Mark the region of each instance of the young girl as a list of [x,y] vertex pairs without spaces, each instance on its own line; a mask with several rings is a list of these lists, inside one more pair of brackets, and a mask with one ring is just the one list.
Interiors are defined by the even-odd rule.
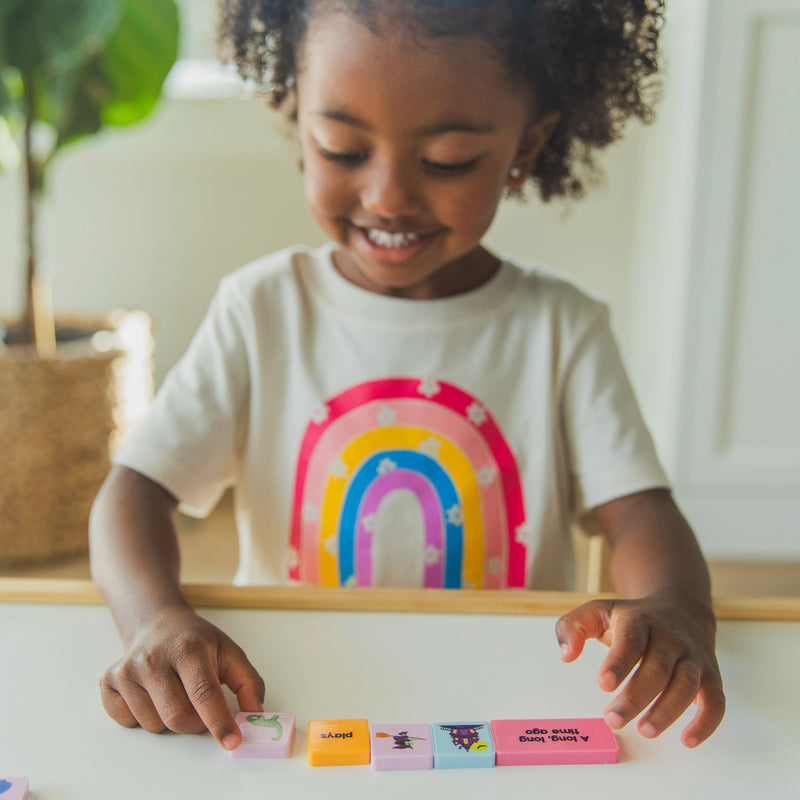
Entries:
[[480,244],[503,197],[531,182],[544,199],[583,192],[579,169],[591,163],[592,150],[617,138],[627,117],[649,118],[646,85],[655,72],[662,3],[645,0],[223,0],[221,37],[243,76],[255,79],[297,123],[306,201],[332,243],[319,249],[294,248],[256,261],[224,279],[189,350],[164,383],[150,415],[121,453],[95,505],[91,526],[93,571],[120,628],[127,655],[104,674],[101,694],[106,711],[122,725],[212,734],[229,750],[241,741],[220,683],[233,689],[243,710],[261,709],[265,685],[238,646],[189,607],[180,589],[173,510],[206,515],[227,486],[234,486],[241,555],[238,583],[289,581],[349,586],[389,585],[485,588],[569,588],[571,560],[570,525],[576,515],[591,513],[612,545],[612,573],[622,600],[591,602],[559,619],[556,630],[564,661],[577,659],[587,638],[600,638],[610,649],[597,677],[603,690],[620,690],[605,712],[609,726],[619,729],[646,709],[637,726],[643,736],[657,736],[695,700],[699,709],[682,734],[692,748],[713,733],[723,716],[724,698],[714,651],[715,628],[707,572],[693,535],[673,501],[614,346],[604,305],[547,272],[501,260]]

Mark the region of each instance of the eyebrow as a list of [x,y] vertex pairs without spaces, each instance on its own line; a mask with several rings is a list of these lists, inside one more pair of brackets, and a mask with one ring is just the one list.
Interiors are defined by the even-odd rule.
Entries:
[[[485,135],[494,132],[495,128],[492,124],[481,125],[465,120],[456,119],[424,126],[415,131],[422,136],[434,136],[452,132],[459,132]],[[363,120],[343,110],[337,109],[313,110],[312,115],[340,122],[365,131],[374,131],[373,127]]]

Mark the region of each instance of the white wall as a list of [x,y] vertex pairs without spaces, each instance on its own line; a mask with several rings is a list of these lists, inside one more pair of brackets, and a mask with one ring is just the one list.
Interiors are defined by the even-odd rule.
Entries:
[[687,297],[693,290],[690,268],[690,254],[695,210],[692,203],[697,177],[697,144],[701,131],[701,96],[706,26],[706,0],[670,0],[669,21],[663,32],[664,60],[664,94],[658,110],[658,122],[641,132],[638,165],[636,233],[632,250],[633,264],[629,273],[627,326],[623,334],[628,366],[642,405],[648,412],[652,433],[669,472],[674,473],[676,461],[680,376],[682,368]]
[[800,39],[800,4],[795,0],[671,0],[672,81],[659,126],[643,136],[644,182],[661,190],[643,194],[631,300],[631,369],[667,463],[677,496],[707,551],[718,558],[800,559],[800,427],[796,411],[800,402],[800,318],[795,311],[800,284],[795,231],[797,212],[796,188],[800,173],[797,143],[800,130],[800,74],[795,65]]

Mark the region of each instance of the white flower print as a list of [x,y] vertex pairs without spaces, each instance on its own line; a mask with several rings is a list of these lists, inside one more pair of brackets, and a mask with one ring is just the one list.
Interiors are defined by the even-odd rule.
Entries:
[[292,570],[296,569],[299,565],[300,561],[299,557],[299,553],[297,549],[291,546],[287,554],[287,569]]
[[390,459],[386,458],[382,459],[377,468],[378,475],[383,475],[396,469],[397,469],[397,464]]
[[323,405],[316,408],[313,412],[311,418],[314,423],[320,425],[325,422],[328,418],[330,411],[329,407],[327,405]]
[[486,410],[478,402],[473,402],[467,409],[467,415],[469,419],[474,425],[479,426],[485,422],[488,416]]
[[474,583],[465,579],[463,580],[462,581],[462,589],[470,590],[474,590],[476,587]]
[[497,472],[496,468],[492,466],[484,466],[478,471],[476,476],[478,482],[481,487],[486,488],[494,483]]
[[369,532],[374,532],[376,527],[377,521],[377,514],[370,514],[363,517],[363,518],[361,523],[364,529]]
[[455,504],[446,511],[448,522],[450,524],[459,526],[463,524],[463,515],[461,505]]
[[429,399],[437,394],[441,391],[441,388],[437,381],[431,376],[426,376],[419,381],[418,392]]
[[530,548],[533,543],[533,531],[531,526],[527,521],[515,529],[515,541],[520,544],[524,545],[526,548]]
[[489,558],[486,565],[488,573],[494,576],[498,575],[501,569],[502,565],[502,559],[498,556]]
[[442,555],[442,551],[433,545],[429,545],[425,548],[424,555],[424,561],[427,566],[432,566],[440,562]]
[[355,574],[351,574],[344,583],[344,587],[349,588],[357,588],[358,584],[357,579]]
[[377,415],[377,422],[380,427],[389,427],[395,424],[397,416],[396,410],[388,406],[382,406]]
[[302,511],[302,516],[303,522],[308,523],[319,522],[319,510],[316,505],[309,501],[307,501],[303,504]]
[[438,459],[439,453],[439,449],[443,443],[432,435],[420,443],[419,450],[433,458]]
[[332,463],[330,469],[330,475],[335,478],[346,478],[349,473],[349,469],[346,463],[338,456]]
[[333,556],[336,556],[338,552],[338,535],[334,534],[326,538],[324,542],[324,548],[327,553]]

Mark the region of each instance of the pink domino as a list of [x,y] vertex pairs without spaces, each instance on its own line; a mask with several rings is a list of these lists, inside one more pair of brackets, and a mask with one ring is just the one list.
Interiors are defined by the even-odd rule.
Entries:
[[27,800],[29,797],[29,785],[27,777],[10,777],[8,778],[0,778],[0,800]]
[[495,743],[497,765],[589,764],[618,763],[619,751],[616,737],[602,718],[582,719],[500,720],[492,720],[490,724]]
[[[236,715],[236,722],[242,734],[242,743],[234,750],[228,752],[231,757],[257,758],[286,758],[290,757],[295,730],[295,714],[268,712],[241,712]],[[0,800],[6,799],[0,795]]]
[[433,749],[430,725],[426,723],[398,723],[396,724],[372,724],[370,728],[371,750],[371,762],[373,770],[421,770],[433,768]]

